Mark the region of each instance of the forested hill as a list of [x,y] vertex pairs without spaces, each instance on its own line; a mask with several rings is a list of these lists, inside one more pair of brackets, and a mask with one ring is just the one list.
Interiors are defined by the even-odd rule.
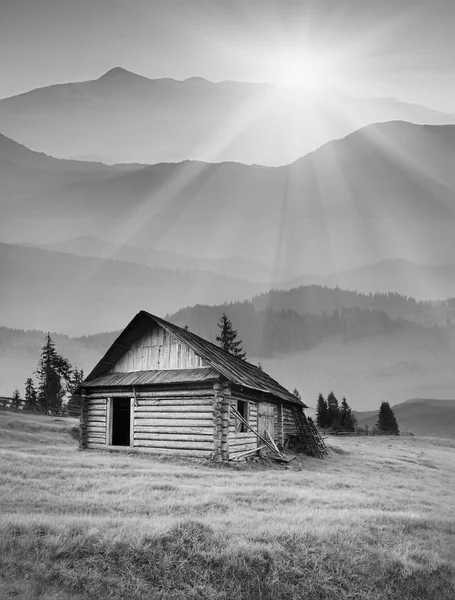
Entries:
[[291,310],[301,314],[309,313],[318,315],[331,314],[335,311],[344,308],[350,308],[354,307],[385,312],[390,317],[394,319],[401,318],[420,321],[424,315],[431,311],[431,304],[427,302],[420,302],[415,299],[392,292],[386,293],[371,293],[367,294],[354,291],[317,285],[307,285],[285,290],[273,290],[253,297],[251,302],[254,308],[259,309],[269,308],[276,311]]
[[383,311],[364,309],[357,307],[352,307],[321,314],[300,314],[293,310],[256,309],[252,302],[241,302],[215,306],[198,305],[183,309],[168,318],[177,325],[186,326],[192,331],[214,343],[219,331],[217,325],[223,312],[231,319],[241,338],[248,354],[261,357],[270,356],[276,353],[294,353],[314,348],[326,340],[335,339],[344,343],[348,343],[359,339],[377,336],[390,336],[401,333],[428,337],[428,341],[444,344],[448,343],[447,331],[443,328],[426,328],[402,319],[392,319]]

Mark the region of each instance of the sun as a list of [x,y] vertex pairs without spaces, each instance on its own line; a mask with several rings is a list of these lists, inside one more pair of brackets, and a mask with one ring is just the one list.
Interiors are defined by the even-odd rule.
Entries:
[[273,62],[269,77],[270,81],[278,86],[306,88],[318,90],[326,88],[330,86],[330,65],[326,58],[308,54],[302,57],[297,57],[284,55],[277,60]]

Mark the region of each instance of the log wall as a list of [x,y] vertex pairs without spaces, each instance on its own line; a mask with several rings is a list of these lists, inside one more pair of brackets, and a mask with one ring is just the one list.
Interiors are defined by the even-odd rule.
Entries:
[[86,447],[90,449],[91,448],[106,447],[107,425],[107,398],[102,398],[88,397],[86,400],[87,409],[86,424]]
[[111,370],[112,373],[118,372],[121,373],[135,371],[149,370],[198,368],[202,367],[209,366],[205,361],[194,353],[192,349],[178,341],[175,337],[160,327],[156,326],[146,333],[130,347]]
[[152,449],[157,452],[172,453],[198,457],[210,458],[214,450],[214,417],[213,413],[214,395],[214,390],[200,391],[198,396],[182,390],[174,392],[172,396],[162,395],[158,392],[152,393],[146,397],[138,398],[134,411],[134,447]]
[[[297,430],[294,416],[293,412],[291,408],[283,404],[282,410],[283,414],[282,420],[283,418],[283,434],[284,442],[289,436],[293,436],[297,435]],[[302,410],[298,407],[297,408],[298,410]]]

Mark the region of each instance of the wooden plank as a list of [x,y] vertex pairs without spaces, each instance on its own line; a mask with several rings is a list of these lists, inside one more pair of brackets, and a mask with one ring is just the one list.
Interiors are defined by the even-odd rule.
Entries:
[[[134,432],[135,414],[135,410],[136,398],[132,397],[130,400],[130,446],[134,448]],[[134,388],[133,391],[134,393]]]
[[88,400],[88,408],[95,407],[105,407],[106,405],[106,398],[95,398],[89,397]]
[[113,402],[112,398],[107,399],[107,404],[106,408],[107,410],[106,429],[105,433],[106,439],[105,437],[105,442],[108,446],[112,444],[112,418],[113,406]]
[[148,391],[138,392],[138,399],[143,403],[155,401],[158,399],[167,400],[174,398],[200,398],[202,399],[209,398],[213,399],[214,394],[212,385],[206,387],[202,387],[195,389],[166,389],[151,391],[153,390]]
[[213,406],[199,406],[190,404],[186,405],[180,405],[180,404],[164,406],[160,404],[154,406],[144,407],[138,407],[136,411],[138,416],[151,412],[156,413],[180,413],[184,412],[187,413],[191,412],[198,413],[212,414]]
[[231,408],[231,409],[234,415],[235,416],[241,421],[242,421],[249,430],[253,431],[257,437],[275,453],[276,453],[279,458],[284,459],[286,458],[279,452],[276,452],[276,451],[270,443],[258,433],[254,432],[250,426],[243,418],[238,412],[237,410],[232,407]]
[[87,448],[90,449],[106,449],[106,444],[104,443],[93,442],[87,441]]
[[243,444],[247,444],[254,443],[257,445],[257,438],[253,437],[245,437],[247,438],[233,440],[229,439],[229,443],[230,447],[235,448],[235,447]]
[[148,440],[152,441],[156,440],[179,441],[206,442],[213,443],[213,434],[202,435],[172,434],[155,433],[151,434],[149,433],[135,432],[135,440]]
[[209,407],[213,406],[214,401],[213,392],[212,395],[202,398],[198,396],[190,397],[175,396],[171,398],[143,399],[138,396],[138,403],[137,410],[146,409],[151,406],[175,406],[180,405],[185,406],[189,405],[198,406],[205,406]]
[[140,440],[140,446],[138,441],[138,447],[149,447],[159,448],[176,449],[174,450],[183,449],[187,449],[206,450],[210,451],[213,450],[213,441],[209,442],[204,442],[178,441],[174,440],[170,441],[164,440]]
[[213,436],[213,427],[208,427],[204,428],[200,427],[189,427],[185,426],[165,427],[156,426],[150,427],[146,427],[138,426],[136,421],[134,431],[135,429],[135,433],[148,433],[153,434],[158,433],[177,435],[208,435]]
[[251,456],[252,456],[259,451],[267,447],[263,445],[236,455],[229,460],[237,460],[244,457]]
[[168,419],[164,418],[152,419],[137,419],[137,417],[135,422],[136,426],[161,426],[174,427],[172,426],[181,427],[205,427],[213,429],[213,419]]
[[86,422],[87,424],[92,423],[106,423],[106,417],[95,416],[91,416],[89,415]]
[[257,444],[253,443],[254,444],[246,444],[236,447],[238,448],[232,449],[230,446],[229,451],[230,456],[234,456],[240,453],[254,449],[257,449]]
[[186,420],[191,419],[204,420],[213,421],[213,414],[210,412],[199,413],[185,412],[172,413],[172,414],[165,412],[162,413],[153,411],[149,413],[142,413],[135,415],[138,422],[152,419],[157,420],[161,419],[174,420]]

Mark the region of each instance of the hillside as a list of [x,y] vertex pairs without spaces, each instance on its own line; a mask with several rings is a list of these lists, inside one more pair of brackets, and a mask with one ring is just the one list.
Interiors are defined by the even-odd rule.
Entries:
[[343,308],[350,308],[354,307],[385,312],[389,317],[397,319],[418,320],[431,313],[432,307],[431,303],[415,301],[415,298],[401,295],[395,292],[381,293],[361,293],[350,288],[330,287],[319,285],[306,285],[284,290],[275,289],[253,297],[251,302],[255,309],[262,309],[269,308],[275,311],[286,310],[292,310],[301,314],[308,313],[320,315],[332,313]]
[[377,263],[343,271],[335,272],[325,275],[308,275],[286,282],[286,287],[294,287],[300,284],[317,284],[332,287],[338,287],[368,294],[372,291],[384,294],[392,291],[421,300],[427,300],[433,298],[446,298],[454,295],[455,265],[451,264],[433,265],[417,264],[413,261],[396,259],[382,260]]
[[246,279],[250,281],[266,282],[270,283],[272,276],[272,270],[262,264],[233,256],[227,256],[215,259],[200,257],[195,257],[170,251],[157,250],[153,247],[143,247],[106,241],[88,236],[82,236],[54,243],[38,244],[42,249],[73,254],[79,256],[103,258],[109,258],[126,262],[132,262],[148,266],[187,271],[204,270],[230,277]]
[[100,157],[110,162],[137,162],[144,163],[177,162],[188,159],[216,162],[233,161],[251,164],[279,165],[291,162],[333,139],[344,136],[370,123],[398,120],[437,125],[455,122],[455,116],[390,98],[358,99],[329,90],[322,92],[299,89],[281,89],[271,85],[228,81],[215,83],[196,77],[181,81],[168,78],[152,80],[117,67],[95,80],[50,86],[0,100],[0,131],[32,148],[63,158],[91,155]]
[[[416,435],[455,439],[455,400],[440,400],[425,398],[414,398],[392,407],[396,417],[400,430],[404,432],[409,431]],[[377,411],[375,412],[357,412],[356,415],[359,425],[372,427],[376,424],[377,418]]]
[[383,600],[387,598],[450,600],[455,596],[454,575],[455,556],[453,523],[455,474],[453,442],[412,438],[372,438],[328,439],[329,455],[325,460],[299,456],[288,467],[258,464],[218,468],[201,461],[129,453],[79,452],[70,432],[73,420],[0,414],[0,562],[2,598],[44,598],[102,600],[166,600],[207,598],[218,600],[229,598],[280,600],[299,598]]
[[[120,246],[134,246],[215,260],[234,256],[258,263],[272,270],[272,281],[284,281],[309,273],[317,274],[339,272],[399,256],[419,264],[446,265],[455,253],[453,197],[455,178],[452,162],[455,152],[455,126],[432,127],[393,122],[368,126],[340,140],[331,142],[288,166],[277,168],[250,166],[233,163],[210,164],[190,161],[124,170],[112,166],[106,173],[59,170],[55,180],[54,169],[17,166],[0,167],[2,180],[0,238],[5,241],[54,242],[80,235],[109,240]],[[435,299],[455,294],[444,280],[444,272],[435,280],[420,269],[409,275],[419,299]],[[387,283],[392,286],[401,278],[392,274]],[[374,273],[367,283],[375,283]]]
[[204,271],[183,272],[106,259],[75,256],[69,254],[0,243],[0,273],[1,277],[0,314],[0,323],[9,327],[61,331],[71,335],[79,335],[117,329],[122,324],[128,322],[135,313],[145,307],[158,314],[178,310],[181,306],[202,302],[218,303],[230,299],[234,300],[251,295],[266,286]]

